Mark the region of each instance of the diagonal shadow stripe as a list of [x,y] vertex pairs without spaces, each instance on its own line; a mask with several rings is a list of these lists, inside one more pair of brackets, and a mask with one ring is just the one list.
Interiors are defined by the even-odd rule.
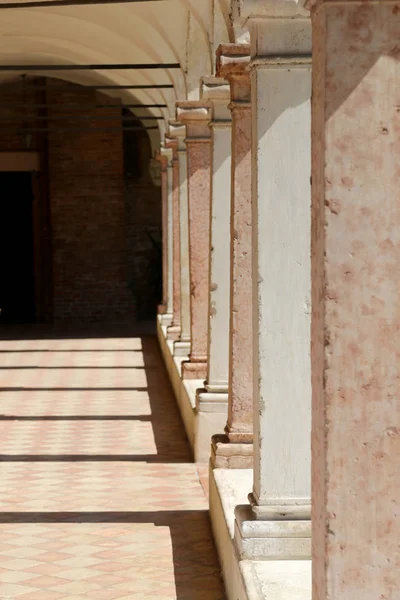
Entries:
[[150,422],[154,419],[152,415],[34,415],[30,416],[22,415],[0,415],[0,421],[43,421],[137,421]]
[[98,454],[94,455],[71,454],[59,455],[53,455],[49,454],[45,455],[21,454],[0,454],[0,462],[88,462],[134,462],[157,463],[182,463],[189,464],[189,459],[180,456],[151,454],[135,455],[112,455],[108,454],[102,455]]

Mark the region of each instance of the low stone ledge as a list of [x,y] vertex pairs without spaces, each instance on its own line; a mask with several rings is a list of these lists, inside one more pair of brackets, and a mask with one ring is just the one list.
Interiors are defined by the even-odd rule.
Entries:
[[[176,343],[168,338],[167,326],[163,323],[163,319],[160,315],[157,320],[157,333],[161,351],[185,428],[186,433],[194,455],[195,462],[208,464],[211,452],[211,438],[213,434],[223,431],[227,417],[227,397],[223,402],[208,402],[206,394],[203,402],[196,402],[197,398],[196,393],[199,388],[204,388],[204,379],[182,379],[182,364],[189,358],[186,356],[173,354]],[[223,400],[225,395],[221,394],[221,399]]]
[[244,584],[246,596],[246,600],[311,600],[311,561],[286,561],[282,560],[278,561],[255,561],[245,560],[240,562],[240,570]]
[[228,600],[311,600],[311,560],[241,560],[234,544],[235,518],[235,508],[240,505],[246,505],[248,501],[248,495],[252,490],[253,476],[252,469],[236,469],[210,468],[210,509],[213,531],[223,573]]

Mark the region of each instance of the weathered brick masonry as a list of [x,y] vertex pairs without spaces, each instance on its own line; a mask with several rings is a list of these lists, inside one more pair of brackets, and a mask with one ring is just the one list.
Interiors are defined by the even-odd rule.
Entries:
[[[77,90],[75,86],[66,84],[66,91],[52,90],[51,86],[61,83],[47,79],[47,90],[25,93],[25,100],[39,103],[45,99],[49,106],[47,110],[48,128],[62,128],[61,132],[33,133],[29,148],[40,150],[43,168],[47,171],[47,189],[50,211],[50,241],[47,252],[51,252],[51,272],[49,309],[55,322],[77,321],[130,322],[136,318],[138,302],[147,297],[145,304],[152,303],[150,287],[140,276],[146,273],[144,265],[150,261],[149,239],[143,252],[143,237],[149,238],[143,229],[150,228],[156,235],[159,230],[160,190],[149,181],[145,185],[144,201],[149,203],[149,208],[140,209],[134,192],[135,184],[131,185],[127,195],[124,177],[123,135],[120,108],[94,108],[94,103],[117,103],[93,90]],[[2,132],[0,136],[0,150],[24,149],[24,141],[20,134]],[[21,85],[2,85],[2,103],[14,99],[21,103]],[[28,121],[32,127],[46,127],[44,118],[36,122]],[[1,117],[18,114],[15,110],[2,110]],[[46,110],[36,109],[39,116],[46,115]],[[73,120],[77,116],[85,116],[84,120]],[[99,128],[114,129],[113,131],[99,131]],[[15,131],[23,121],[15,122]],[[132,288],[132,273],[136,284]],[[35,110],[29,109],[30,116]]]

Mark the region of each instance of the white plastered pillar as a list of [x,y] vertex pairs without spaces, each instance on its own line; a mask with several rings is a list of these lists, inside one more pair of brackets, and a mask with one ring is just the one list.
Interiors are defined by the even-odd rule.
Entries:
[[188,190],[187,167],[187,154],[185,141],[186,131],[184,124],[177,121],[170,121],[169,126],[169,133],[170,137],[177,140],[178,146],[177,152],[179,167],[179,216],[180,238],[180,338],[174,342],[174,356],[188,356],[190,352],[190,284],[189,261],[189,232],[188,209]]
[[164,319],[164,321],[168,320],[168,325],[171,324],[173,312],[173,167],[172,163],[173,157],[173,153],[172,149],[161,147],[161,154],[167,158],[167,204],[166,216],[167,228],[166,230],[167,236],[167,298],[166,313]]
[[223,432],[227,417],[228,401],[229,357],[230,274],[230,222],[231,200],[231,115],[228,107],[230,98],[228,82],[220,78],[208,77],[202,79],[201,90],[202,101],[208,102],[211,108],[211,162],[210,177],[211,199],[209,243],[209,252],[210,268],[209,273],[207,374],[203,387],[196,390],[196,417],[195,456],[207,460],[209,456],[211,439],[214,434]]
[[205,386],[208,394],[217,394],[217,399],[221,400],[220,393],[227,402],[229,359],[229,343],[230,247],[231,156],[231,118],[228,106],[230,96],[228,83],[222,79],[210,77],[202,80],[202,99],[209,101],[212,109],[212,119],[210,123],[211,133],[211,212],[210,235],[210,273],[209,296],[208,349],[208,368]]
[[310,142],[311,46],[310,25],[307,13],[293,3],[288,3],[277,8],[276,4],[251,1],[249,7],[260,6],[256,17],[248,14],[251,40],[252,141],[253,294],[254,394],[254,482],[249,505],[236,508],[235,541],[240,557],[254,560],[307,559],[311,555],[310,446],[311,412],[310,347]]

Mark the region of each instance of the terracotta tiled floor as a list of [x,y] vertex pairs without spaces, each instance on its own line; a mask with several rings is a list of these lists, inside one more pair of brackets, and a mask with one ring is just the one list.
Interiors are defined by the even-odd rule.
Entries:
[[0,486],[0,600],[76,600],[81,599],[112,600],[224,600],[224,595],[207,513],[207,503],[184,436],[183,430],[159,355],[155,338],[110,338],[0,341]]

